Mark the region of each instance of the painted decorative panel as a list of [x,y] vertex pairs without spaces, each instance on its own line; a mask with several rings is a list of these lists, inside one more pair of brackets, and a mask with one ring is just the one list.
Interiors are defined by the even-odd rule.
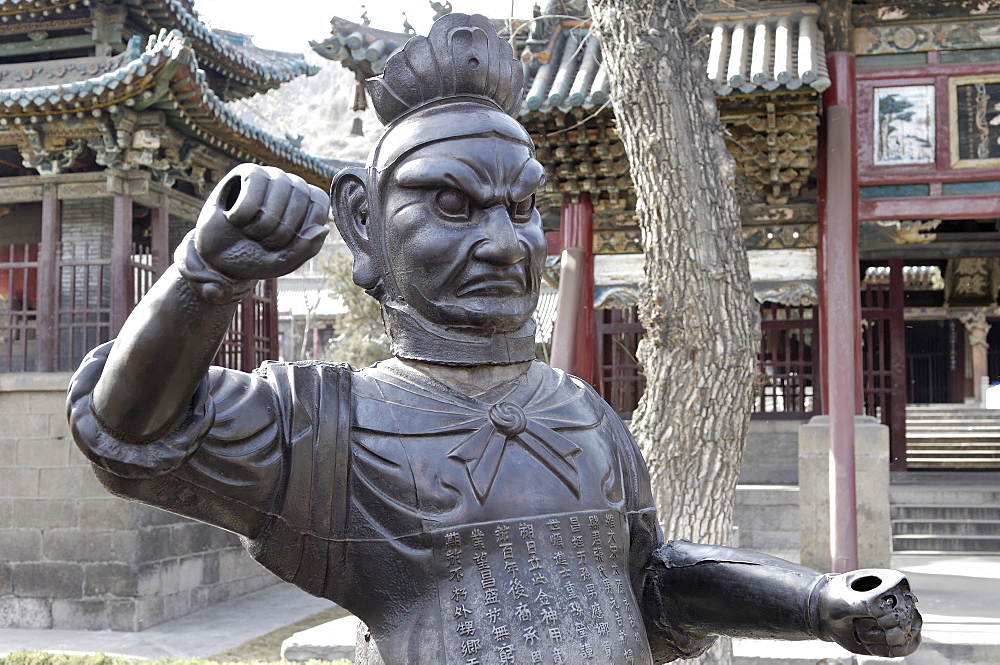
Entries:
[[933,164],[935,157],[935,120],[934,107],[935,89],[933,85],[914,85],[873,88],[873,114],[874,125],[873,154],[873,164],[877,166],[917,164]]
[[949,120],[951,163],[956,168],[1000,167],[1000,74],[949,78]]

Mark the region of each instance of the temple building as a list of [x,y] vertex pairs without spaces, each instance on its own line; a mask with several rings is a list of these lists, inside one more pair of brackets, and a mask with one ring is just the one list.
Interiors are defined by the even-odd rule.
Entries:
[[[0,0],[0,423],[0,626],[137,630],[272,583],[275,578],[248,559],[236,537],[172,515],[105,496],[69,436],[64,414],[68,375],[92,347],[114,338],[132,307],[171,262],[173,249],[194,225],[205,197],[228,170],[242,161],[277,166],[326,190],[337,168],[240,120],[225,104],[275,88],[312,71],[301,55],[259,50],[246,35],[210,29],[199,20],[190,0]],[[278,358],[278,317],[275,280],[267,280],[243,300],[216,362],[250,371],[267,358]]]
[[[830,410],[825,369],[849,358],[855,370],[852,409],[878,418],[891,429],[891,468],[1000,468],[1000,437],[979,436],[950,445],[916,428],[907,436],[907,405],[980,402],[987,382],[1000,380],[1000,331],[991,331],[1000,283],[1000,44],[995,41],[1000,9],[984,4],[938,0],[826,0],[816,3],[757,0],[738,2],[699,1],[709,45],[707,69],[735,161],[744,237],[763,322],[755,419],[803,421]],[[525,72],[525,95],[519,114],[550,177],[540,205],[550,239],[550,265],[567,249],[580,252],[586,267],[565,286],[579,291],[580,315],[568,368],[591,383],[626,417],[644,390],[634,351],[643,332],[635,311],[643,263],[628,161],[617,134],[607,75],[584,2],[553,0],[531,20],[495,23],[514,45]],[[354,72],[359,82],[382,71],[386,58],[408,38],[335,17],[331,35],[312,48]],[[849,140],[851,160],[838,160],[834,153]],[[828,258],[847,250],[848,264],[832,265]],[[843,316],[852,316],[860,333],[851,334]],[[355,106],[365,104],[360,86]]]

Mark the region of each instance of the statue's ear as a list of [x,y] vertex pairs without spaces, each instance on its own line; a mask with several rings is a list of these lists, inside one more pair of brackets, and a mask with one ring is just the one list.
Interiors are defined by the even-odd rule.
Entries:
[[353,272],[353,280],[359,286],[369,290],[376,286],[381,276],[378,264],[378,258],[369,226],[371,218],[367,193],[367,173],[364,168],[352,167],[340,171],[335,177],[331,186],[331,205],[334,221],[345,242],[352,253],[354,261]]

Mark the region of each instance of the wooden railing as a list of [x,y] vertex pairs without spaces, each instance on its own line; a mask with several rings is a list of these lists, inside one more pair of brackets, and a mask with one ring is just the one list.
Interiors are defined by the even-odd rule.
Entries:
[[[47,297],[53,305],[47,308],[42,306],[47,294],[40,287],[40,245],[24,244],[0,246],[0,373],[47,371],[73,371],[90,349],[113,338],[116,333],[112,320],[113,304],[111,300],[112,260],[104,247],[86,243],[57,243],[55,247],[54,284]],[[276,286],[275,280],[266,280],[241,302],[216,361],[223,366],[250,371],[266,359],[278,357]],[[135,244],[130,258],[129,311],[147,292],[157,277],[149,245]],[[38,344],[42,332],[51,334],[52,344]]]
[[803,418],[819,412],[820,383],[815,373],[819,353],[818,332],[815,307],[807,306],[791,306],[764,302],[761,306],[761,338],[758,356],[758,385],[755,400],[754,416],[760,418],[790,417]]
[[15,245],[0,246],[0,372],[36,372],[37,326],[37,288],[38,244],[19,244]]
[[636,355],[638,344],[645,333],[642,325],[639,321],[636,306],[625,309],[595,309],[596,334],[595,341],[597,391],[623,419],[630,419],[645,389],[646,381]]

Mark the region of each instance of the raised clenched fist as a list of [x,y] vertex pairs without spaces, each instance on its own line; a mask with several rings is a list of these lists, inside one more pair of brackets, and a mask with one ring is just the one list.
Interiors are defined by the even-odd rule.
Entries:
[[922,619],[915,606],[916,600],[904,575],[898,571],[879,569],[864,569],[830,577],[828,584],[820,592],[818,611],[821,636],[836,642],[845,648],[855,653],[885,657],[902,657],[914,652],[920,644]]
[[328,219],[329,196],[320,189],[307,183],[301,178],[272,167],[263,167],[247,163],[239,165],[223,178],[210,195],[203,207],[196,226],[194,242],[200,258],[214,270],[233,280],[254,280],[280,276],[292,272],[319,252],[329,231],[325,225]]

